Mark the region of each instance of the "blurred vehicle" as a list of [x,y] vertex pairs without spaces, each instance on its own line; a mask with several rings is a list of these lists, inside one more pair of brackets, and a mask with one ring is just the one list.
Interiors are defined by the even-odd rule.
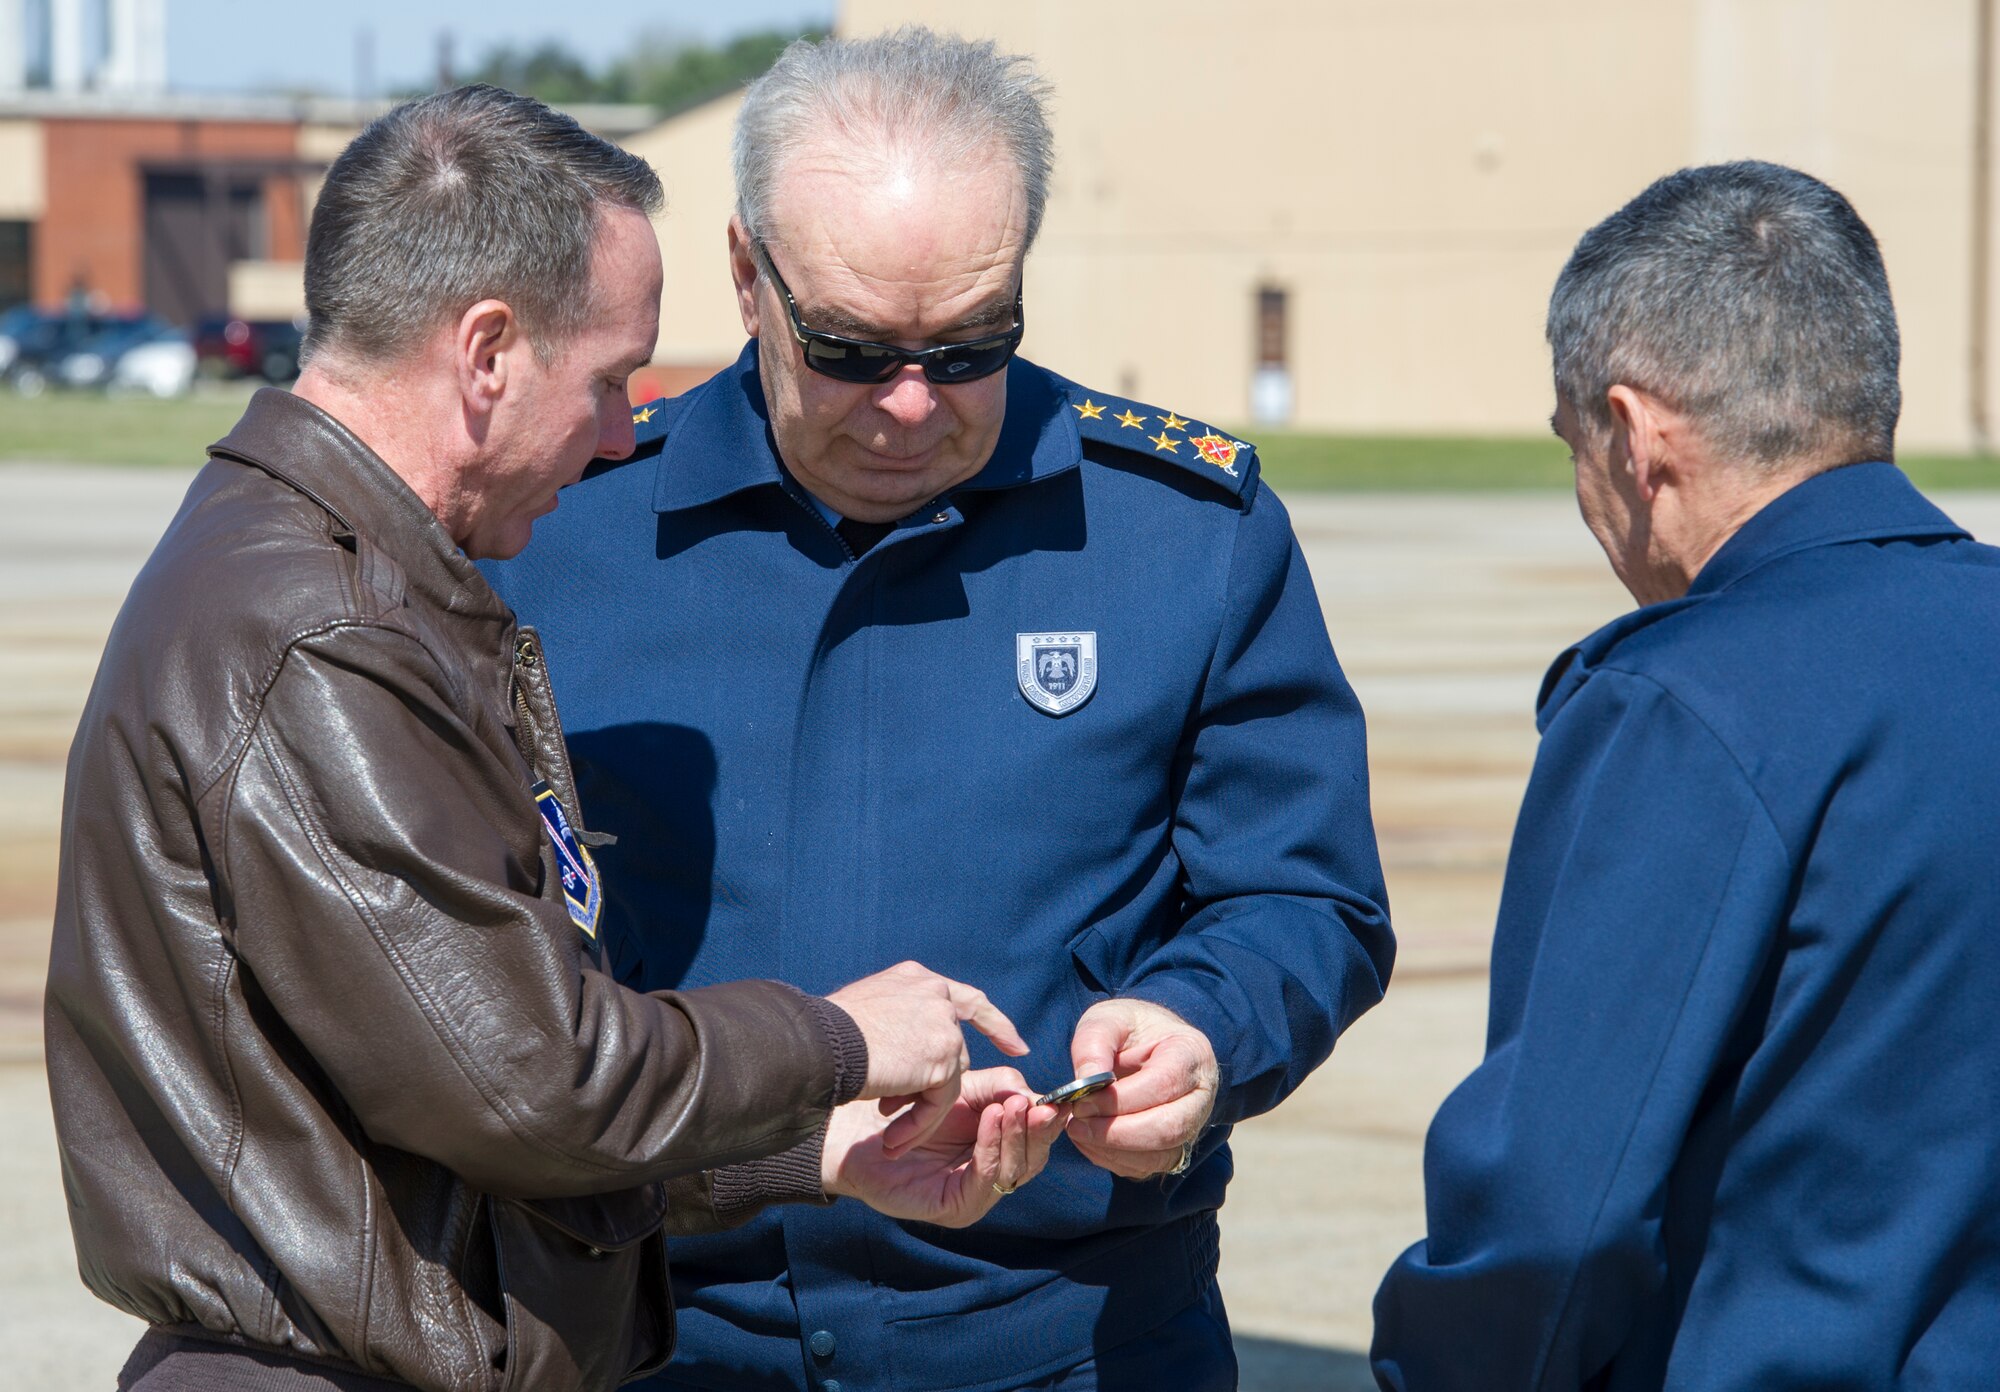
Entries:
[[0,376],[4,376],[11,368],[19,351],[20,337],[30,333],[40,314],[30,306],[22,305],[11,308],[0,314]]
[[226,316],[211,316],[199,322],[194,335],[194,347],[202,374],[234,378],[254,375],[272,383],[287,383],[298,376],[303,326],[292,320],[248,320]]
[[186,334],[156,317],[146,316],[116,325],[80,341],[72,350],[53,361],[50,377],[71,388],[121,388],[143,390],[160,397],[183,394],[191,388],[195,370],[195,354]]
[[192,389],[198,366],[194,347],[185,334],[175,331],[174,335],[136,345],[124,353],[115,366],[110,385],[112,389],[143,392],[159,397],[187,395]]
[[44,311],[23,306],[0,317],[0,331],[7,343],[0,353],[4,361],[0,374],[14,390],[25,396],[39,395],[55,378],[55,365],[101,334],[145,322],[147,316],[132,313],[112,314],[94,312]]

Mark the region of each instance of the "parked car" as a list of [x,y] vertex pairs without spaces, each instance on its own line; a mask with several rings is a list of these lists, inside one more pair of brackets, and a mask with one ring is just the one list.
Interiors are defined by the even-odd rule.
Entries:
[[148,316],[130,313],[112,314],[92,312],[44,311],[23,307],[0,317],[0,334],[5,334],[6,348],[0,352],[5,364],[0,371],[7,383],[24,396],[38,395],[54,379],[55,365],[98,335],[144,322]]
[[20,339],[31,332],[41,316],[32,306],[21,305],[10,308],[0,315],[0,377],[5,376],[11,368],[19,351]]
[[297,322],[282,320],[248,320],[226,316],[211,316],[199,322],[194,335],[194,346],[202,374],[232,378],[255,376],[274,383],[290,382],[298,376],[303,327]]
[[195,351],[186,334],[176,330],[172,336],[158,338],[129,348],[116,362],[110,385],[111,389],[143,392],[158,397],[186,395],[192,388],[197,368]]
[[70,352],[54,361],[52,377],[71,388],[122,388],[143,390],[160,397],[184,394],[193,384],[195,355],[186,333],[150,315],[112,327],[82,341]]

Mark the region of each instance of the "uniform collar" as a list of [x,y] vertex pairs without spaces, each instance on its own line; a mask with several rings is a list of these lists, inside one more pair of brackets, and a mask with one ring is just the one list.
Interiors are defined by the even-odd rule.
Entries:
[[1722,590],[1768,562],[1805,549],[1838,543],[1923,538],[1969,538],[1968,534],[1916,489],[1895,464],[1877,461],[1844,466],[1809,477],[1777,497],[1749,519],[1709,560],[1691,585],[1689,596],[1697,597]]
[[1685,596],[1647,606],[1619,617],[1560,655],[1545,675],[1537,706],[1537,727],[1544,731],[1564,704],[1621,642],[1638,632],[1729,587],[1768,562],[1812,548],[1843,543],[1928,538],[1969,538],[1969,534],[1927,500],[1894,464],[1877,461],[1844,466],[1809,477],[1772,500],[1740,527],[1704,566]]
[[[656,513],[697,507],[757,486],[781,486],[787,481],[772,438],[757,356],[757,340],[751,339],[732,366],[692,391],[668,428],[658,456],[653,504]],[[1010,488],[1044,479],[1078,466],[1082,458],[1082,442],[1054,375],[1017,356],[1008,369],[1006,416],[993,455],[980,472],[953,492]]]
[[390,466],[337,419],[289,391],[268,387],[257,390],[240,421],[209,452],[259,468],[311,498],[347,532],[362,535],[400,565],[413,592],[440,609],[479,619],[511,619],[511,613],[428,507]]

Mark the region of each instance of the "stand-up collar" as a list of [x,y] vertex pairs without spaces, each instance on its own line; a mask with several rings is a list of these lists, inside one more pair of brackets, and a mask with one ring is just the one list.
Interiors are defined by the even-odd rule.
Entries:
[[1686,595],[1643,607],[1617,618],[1559,656],[1545,675],[1537,705],[1538,728],[1544,730],[1590,675],[1626,639],[1732,585],[1766,563],[1808,549],[1841,543],[1929,538],[1966,538],[1970,535],[1921,495],[1895,464],[1870,462],[1840,467],[1808,478],[1775,498],[1739,528],[1700,571]]
[[[731,367],[694,390],[667,429],[658,458],[653,504],[656,511],[667,512],[699,506],[756,486],[782,484],[785,477],[772,434],[757,356],[757,340],[751,339]],[[993,454],[979,473],[953,491],[1002,489],[1036,481],[1077,466],[1082,458],[1081,440],[1052,374],[1018,357],[1009,365],[1004,423]]]
[[256,391],[242,419],[209,451],[260,468],[314,499],[350,531],[366,537],[400,564],[414,593],[437,608],[469,617],[511,619],[511,613],[451,538],[433,512],[378,455],[335,418],[289,391],[267,387]]
[[1689,589],[1692,597],[1723,589],[1767,562],[1804,549],[1836,543],[1928,537],[1969,537],[1967,533],[1924,497],[1893,463],[1869,462],[1841,467],[1809,477],[1774,499],[1751,518],[1707,562]]

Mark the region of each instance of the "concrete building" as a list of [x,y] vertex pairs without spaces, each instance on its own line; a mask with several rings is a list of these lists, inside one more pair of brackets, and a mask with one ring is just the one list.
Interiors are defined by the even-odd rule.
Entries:
[[[1990,102],[1991,0],[1655,0],[1647,5],[1590,0],[1091,0],[1028,0],[976,8],[914,0],[843,0],[836,27],[855,35],[914,21],[988,36],[1034,57],[1054,85],[1058,162],[1044,233],[1027,271],[1028,355],[1080,380],[1244,427],[1261,415],[1328,432],[1540,432],[1551,405],[1540,329],[1549,286],[1579,234],[1658,175],[1691,163],[1752,156],[1799,165],[1846,192],[1880,237],[1903,315],[1906,445],[1966,448],[2000,395],[1993,358]],[[628,142],[660,167],[674,203],[660,225],[668,262],[660,358],[677,379],[731,357],[742,339],[722,256],[733,96],[682,114]]]

